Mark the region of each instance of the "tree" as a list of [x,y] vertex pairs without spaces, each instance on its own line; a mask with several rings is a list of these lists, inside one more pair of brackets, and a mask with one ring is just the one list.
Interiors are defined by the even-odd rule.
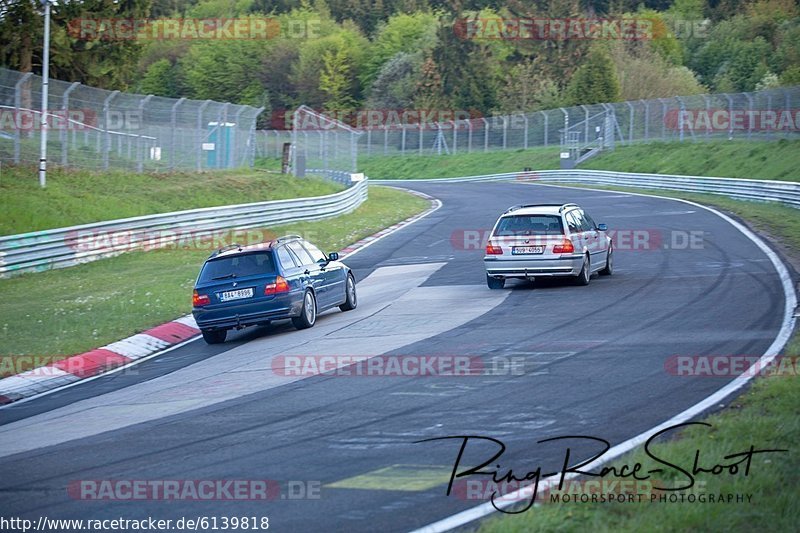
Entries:
[[337,49],[335,50],[326,50],[322,55],[323,69],[320,75],[320,90],[326,94],[325,109],[329,111],[343,112],[351,110],[356,103],[350,93],[350,83],[348,79],[350,68],[346,54],[343,49]]
[[591,50],[582,66],[578,68],[569,83],[567,91],[568,97],[572,104],[592,104],[618,101],[620,97],[620,84],[617,78],[614,65],[607,51],[601,47],[596,47]]
[[535,61],[528,60],[515,66],[509,71],[504,83],[498,92],[498,105],[494,112],[501,114],[510,114],[556,108],[561,106],[563,101],[562,91],[554,80],[542,75]]
[[415,87],[414,105],[417,109],[432,110],[442,109],[447,107],[447,99],[443,92],[442,79],[435,61],[429,57],[423,63],[420,74],[420,78]]
[[138,85],[137,92],[144,94],[150,94],[167,97],[179,97],[181,94],[181,88],[180,83],[177,78],[178,74],[178,68],[167,59],[161,59],[151,64],[148,68]]
[[403,52],[399,52],[384,64],[371,87],[368,102],[369,108],[388,109],[410,108],[413,104],[416,84],[422,66],[422,56],[418,53],[411,54]]

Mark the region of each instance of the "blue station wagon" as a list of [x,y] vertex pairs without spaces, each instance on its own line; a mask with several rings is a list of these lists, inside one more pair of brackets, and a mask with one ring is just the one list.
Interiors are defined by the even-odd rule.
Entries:
[[298,236],[285,236],[269,242],[246,246],[233,245],[216,251],[207,259],[200,272],[193,291],[193,315],[207,344],[224,343],[229,329],[268,324],[274,320],[291,319],[296,329],[312,328],[319,313],[338,306],[343,312],[355,309],[357,305],[355,278],[349,267],[338,261],[338,253],[323,254],[317,247]]

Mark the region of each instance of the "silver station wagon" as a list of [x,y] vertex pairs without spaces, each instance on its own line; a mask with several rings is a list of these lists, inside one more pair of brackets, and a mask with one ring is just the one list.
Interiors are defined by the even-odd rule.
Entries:
[[606,232],[608,227],[604,224],[597,224],[579,205],[568,203],[564,204],[538,204],[513,206],[499,217],[488,239],[484,260],[487,284],[490,289],[502,289],[508,278],[527,279],[546,276],[560,276],[573,277],[578,285],[588,285],[592,274],[598,272],[602,275],[611,275],[613,268],[613,242]]

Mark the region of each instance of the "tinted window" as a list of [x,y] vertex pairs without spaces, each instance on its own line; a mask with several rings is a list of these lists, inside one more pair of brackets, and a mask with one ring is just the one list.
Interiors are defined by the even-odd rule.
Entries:
[[300,261],[302,265],[314,263],[314,261],[307,251],[300,245],[300,243],[295,241],[287,244],[286,246],[290,248],[291,250]]
[[576,215],[576,211],[571,211],[564,215],[571,233],[578,233],[582,232],[581,224],[580,221]]
[[263,252],[259,253],[242,254],[210,260],[203,267],[200,277],[200,282],[205,282],[217,279],[237,278],[255,275],[272,274],[276,272],[273,256],[271,252]]
[[312,244],[304,241],[303,245],[305,249],[309,252],[314,262],[318,262],[321,260],[325,260],[326,257],[325,254]]
[[501,218],[493,235],[500,236],[527,235],[540,235],[563,234],[563,228],[560,216],[548,215],[516,215]]
[[290,253],[285,246],[282,246],[277,249],[277,254],[280,262],[283,267],[288,269],[298,266],[295,262],[293,258]]

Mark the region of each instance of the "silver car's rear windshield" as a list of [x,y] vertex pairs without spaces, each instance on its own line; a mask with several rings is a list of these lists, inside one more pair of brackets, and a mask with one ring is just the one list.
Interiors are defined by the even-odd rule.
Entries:
[[272,252],[260,252],[254,253],[242,254],[210,260],[204,266],[201,272],[199,282],[232,278],[237,278],[255,275],[263,275],[276,273]]
[[564,235],[563,226],[560,216],[550,215],[514,215],[501,218],[494,232],[494,236],[536,235]]

